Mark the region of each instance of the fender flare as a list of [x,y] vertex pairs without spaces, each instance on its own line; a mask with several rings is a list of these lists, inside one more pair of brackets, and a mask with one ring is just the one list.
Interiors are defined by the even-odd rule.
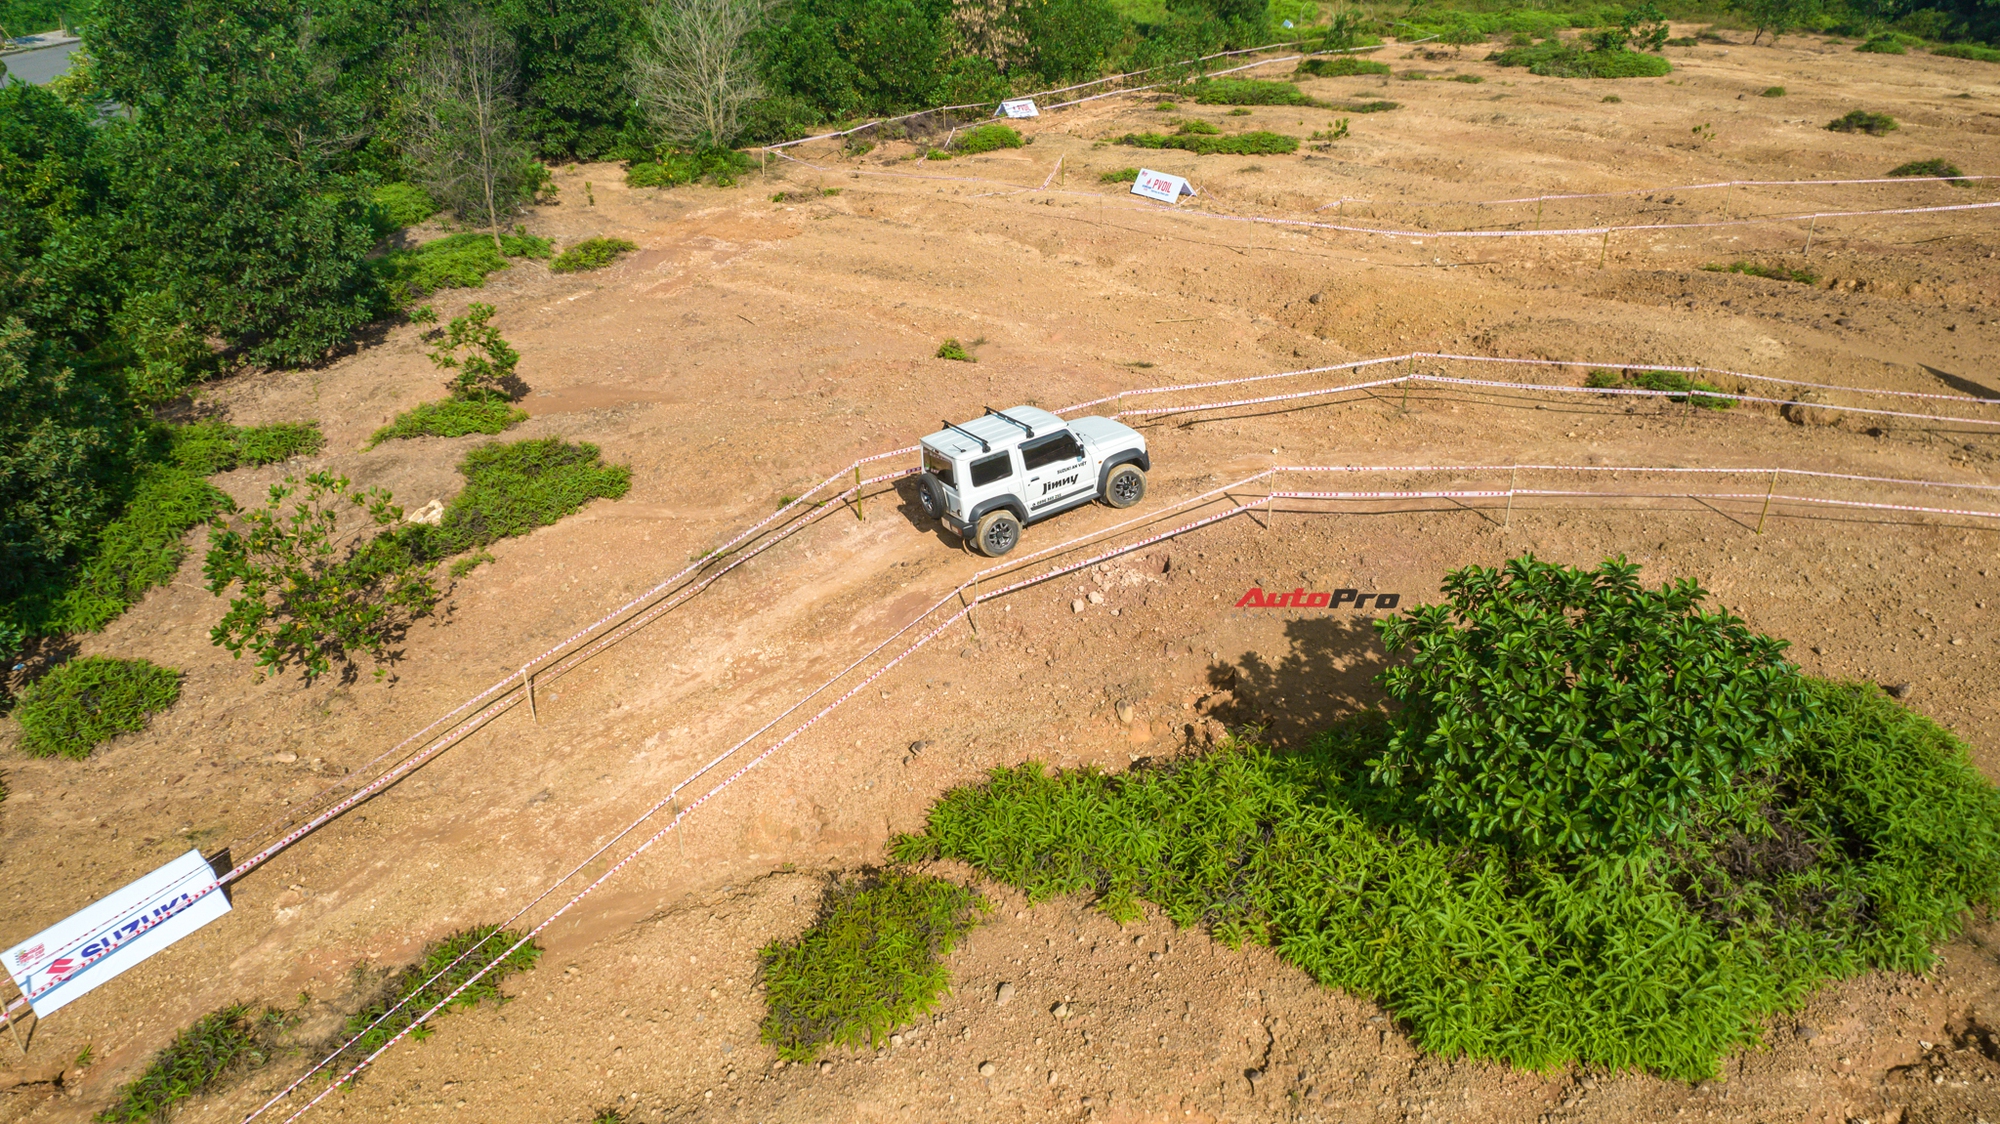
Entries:
[[1113,470],[1125,464],[1135,464],[1143,471],[1150,471],[1150,460],[1145,450],[1126,450],[1113,455],[1104,462],[1100,469],[1096,492],[1099,497],[1103,496],[1109,477]]
[[1025,527],[1029,521],[1025,504],[1011,493],[992,497],[981,502],[968,513],[965,522],[968,527],[975,527],[983,516],[995,510],[1004,508],[1012,511],[1018,521]]

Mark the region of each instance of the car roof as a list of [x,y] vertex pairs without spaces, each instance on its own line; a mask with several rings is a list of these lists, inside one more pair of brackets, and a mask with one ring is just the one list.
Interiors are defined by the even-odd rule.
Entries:
[[[1028,439],[1027,431],[1002,417],[988,414],[960,424],[962,429],[986,441],[997,452]],[[1031,406],[1022,405],[1006,408],[1003,413],[1033,429],[1036,437],[1067,428],[1067,422],[1056,414]],[[955,429],[944,429],[922,438],[924,445],[955,458],[983,452],[976,441]]]

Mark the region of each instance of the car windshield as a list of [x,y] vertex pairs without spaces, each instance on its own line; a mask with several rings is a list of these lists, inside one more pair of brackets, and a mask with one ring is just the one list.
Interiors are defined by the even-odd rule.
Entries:
[[936,451],[926,447],[923,451],[923,459],[925,468],[940,479],[942,483],[948,487],[956,487],[953,472],[953,463],[951,459]]

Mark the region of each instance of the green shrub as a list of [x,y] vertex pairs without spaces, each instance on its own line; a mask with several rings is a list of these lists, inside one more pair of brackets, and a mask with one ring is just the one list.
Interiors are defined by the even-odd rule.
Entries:
[[317,421],[298,423],[280,423],[257,427],[238,427],[215,418],[172,428],[168,457],[180,468],[205,476],[231,470],[241,465],[266,465],[318,452],[324,446],[324,436]]
[[20,619],[32,635],[96,632],[142,598],[149,589],[170,582],[186,554],[184,538],[188,531],[232,507],[228,497],[192,471],[156,465],[143,472],[123,511],[103,528],[88,554],[59,581],[46,585],[20,602]]
[[977,361],[956,338],[949,338],[942,342],[935,353],[936,358],[967,362]]
[[1761,91],[1760,96],[1768,98],[1773,98],[1786,96],[1786,88],[1782,86],[1770,86]]
[[753,161],[743,153],[721,147],[710,147],[694,151],[662,151],[653,161],[633,163],[627,167],[626,184],[631,187],[674,187],[706,180],[720,187],[733,187],[737,179],[753,167]]
[[1396,75],[1397,79],[1403,81],[1425,81],[1429,80],[1429,75],[1425,72],[1413,70],[1407,70]]
[[[341,1038],[359,1037],[331,1060],[329,1071],[340,1074],[413,1025],[416,1019],[438,1004],[521,938],[519,934],[494,926],[475,926],[428,945],[416,963],[402,970],[388,981],[380,997],[348,1018]],[[513,951],[441,1009],[440,1014],[491,1000],[500,1005],[508,1001],[500,987],[507,977],[535,968],[543,949],[532,941]],[[419,1041],[429,1035],[436,1019],[410,1033]]]
[[630,489],[630,467],[603,463],[599,447],[588,443],[569,443],[557,436],[506,443],[490,443],[471,450],[458,466],[467,484],[447,505],[437,526],[411,525],[402,532],[404,548],[419,557],[433,560],[472,550],[555,523],[597,498],[618,499]]
[[1470,84],[1476,84],[1483,83],[1484,79],[1482,76],[1471,74],[1458,74],[1452,76],[1449,80],[1451,81]]
[[1300,62],[1295,73],[1323,77],[1345,77],[1375,74],[1390,74],[1391,68],[1384,63],[1351,55],[1329,58],[1307,58]]
[[1935,158],[1925,160],[1913,161],[1900,165],[1887,173],[1890,177],[1912,177],[1941,178],[1953,181],[1955,186],[1967,187],[1972,186],[1972,182],[1962,178],[1964,174],[1957,166],[1942,158]]
[[1284,154],[1296,151],[1299,139],[1262,130],[1233,136],[1175,135],[1170,136],[1156,133],[1126,134],[1118,143],[1137,147],[1157,149],[1166,148],[1186,150],[1200,155],[1221,154],[1256,155]]
[[1349,122],[1347,118],[1338,118],[1331,129],[1314,131],[1310,136],[1310,140],[1318,142],[1332,142],[1346,138],[1349,134]]
[[1317,104],[1314,99],[1301,91],[1291,82],[1250,79],[1220,78],[1200,82],[1194,89],[1195,101],[1200,104],[1217,105],[1277,105],[1310,106]]
[[1140,170],[1134,166],[1121,169],[1102,173],[1099,178],[1099,182],[1108,183],[1135,183]]
[[1933,55],[1994,63],[2000,63],[2000,49],[1974,43],[1960,43],[1956,44],[1934,46],[1929,49]]
[[1400,103],[1386,100],[1374,100],[1347,104],[1334,105],[1330,107],[1342,112],[1361,114],[1368,114],[1391,111],[1400,108]]
[[563,273],[593,270],[608,266],[624,253],[638,249],[636,243],[620,238],[596,237],[574,244],[564,250],[550,265],[551,272]]
[[1597,78],[1608,79],[1664,76],[1672,71],[1671,65],[1661,56],[1625,49],[1608,50],[1586,49],[1552,40],[1531,46],[1510,48],[1491,56],[1492,61],[1503,67],[1525,67],[1535,75],[1564,78]]
[[414,248],[392,250],[375,262],[382,279],[406,302],[442,289],[483,287],[486,275],[509,267],[509,258],[549,259],[553,251],[549,240],[520,234],[502,235],[498,250],[490,233],[462,232],[428,242]]
[[1827,130],[1848,133],[1863,132],[1876,137],[1898,129],[1898,123],[1890,115],[1859,110],[1854,110],[1830,122],[1826,125]]
[[793,942],[774,941],[763,949],[760,962],[768,1009],[759,1034],[786,1061],[810,1061],[828,1047],[872,1047],[897,1027],[933,1009],[950,982],[944,959],[990,906],[972,890],[938,878],[889,870],[873,876],[843,880],[827,888],[817,921]]
[[388,232],[417,225],[438,212],[440,208],[424,188],[412,184],[397,182],[380,185],[374,191],[372,197],[379,228]]
[[277,1033],[285,1026],[285,1015],[271,1008],[255,1016],[248,1005],[232,1004],[202,1017],[155,1055],[144,1072],[120,1089],[114,1104],[94,1118],[104,1124],[156,1124],[170,1119],[177,1105],[210,1089],[231,1072],[263,1065],[275,1052]]
[[1704,271],[1732,273],[1800,284],[1816,285],[1820,278],[1809,269],[1780,266],[1769,266],[1743,261],[1737,261],[1727,266],[1707,264],[1702,267]]
[[1900,36],[1890,34],[1871,38],[1854,48],[1856,52],[1902,55],[1907,53],[1907,47]]
[[1666,39],[1663,45],[1674,47],[1693,47],[1698,45],[1700,41],[1697,37],[1688,36],[1686,37],[1674,37]]
[[[1415,659],[1384,674],[1406,709],[1355,715],[1299,751],[1277,754],[1240,742],[1114,778],[1089,769],[1049,776],[1036,764],[994,770],[984,785],[951,791],[931,809],[924,833],[892,842],[897,860],[957,859],[1040,900],[1087,893],[1114,919],[1134,919],[1145,899],[1181,926],[1203,926],[1226,943],[1263,942],[1320,982],[1375,999],[1403,1019],[1422,1048],[1542,1069],[1573,1063],[1692,1079],[1714,1075],[1725,1052],[1756,1041],[1770,1016],[1796,1007],[1816,984],[1872,969],[1924,972],[1969,910],[2000,900],[2000,797],[1950,734],[1870,688],[1808,679],[1777,657],[1780,644],[1699,607],[1703,591],[1687,582],[1645,594],[1620,563],[1589,574],[1522,560],[1497,574],[1467,570],[1446,580],[1451,606],[1422,606],[1378,625]],[[1625,788],[1615,778],[1653,774],[1672,759],[1682,771]],[[1721,664],[1675,663],[1664,652],[1715,659]],[[1576,851],[1592,838],[1613,849]]]
[[77,759],[86,758],[94,747],[118,734],[142,730],[151,715],[175,703],[180,691],[180,672],[139,659],[127,660],[98,656],[76,658],[55,668],[23,689],[14,713],[22,728],[22,749],[33,756],[59,755]]
[[1622,103],[1622,99],[1619,95],[1611,94],[1606,94],[1599,100],[1603,103],[1614,104]]
[[1005,148],[1021,148],[1025,142],[1021,134],[1014,128],[1004,123],[990,123],[966,131],[955,136],[951,146],[954,152],[960,154],[977,154]]
[[422,436],[455,437],[477,434],[495,435],[528,418],[527,412],[504,400],[463,400],[454,398],[425,403],[397,416],[391,424],[376,431],[369,439],[368,447],[372,448],[386,440],[413,438]]
[[1732,399],[1715,396],[1722,394],[1718,388],[1704,382],[1689,379],[1679,372],[1653,370],[1637,372],[1626,371],[1593,370],[1586,375],[1585,386],[1595,388],[1627,388],[1666,392],[1670,401],[1681,403],[1692,401],[1695,405],[1710,409],[1729,409],[1735,404]]
[[1185,119],[1178,122],[1177,135],[1206,135],[1211,136],[1222,135],[1220,127],[1212,123],[1196,119]]
[[946,150],[932,148],[925,155],[926,160],[939,161],[946,161],[952,159],[952,154]]

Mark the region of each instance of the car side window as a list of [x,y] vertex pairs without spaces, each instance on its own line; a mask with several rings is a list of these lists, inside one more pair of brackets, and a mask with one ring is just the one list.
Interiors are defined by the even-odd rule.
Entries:
[[1025,470],[1032,471],[1039,468],[1076,459],[1082,456],[1082,451],[1073,434],[1066,430],[1028,442],[1021,446]]
[[986,486],[1006,478],[1011,472],[1008,453],[1003,452],[972,462],[970,469],[971,485],[976,488]]

